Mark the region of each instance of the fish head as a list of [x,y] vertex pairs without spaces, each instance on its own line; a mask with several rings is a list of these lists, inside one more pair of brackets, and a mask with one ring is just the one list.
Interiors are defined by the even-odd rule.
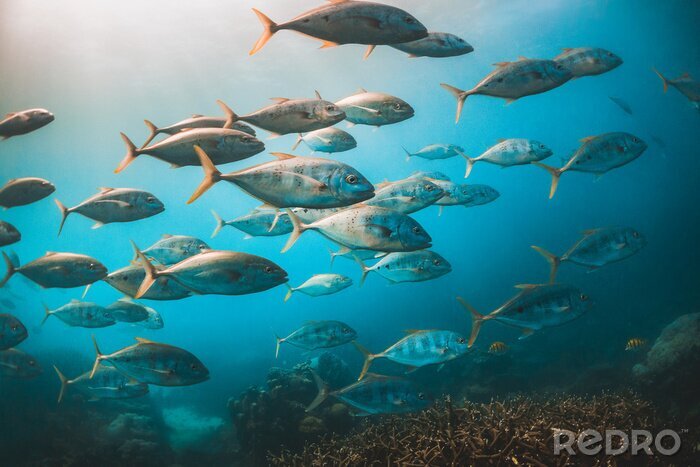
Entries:
[[27,378],[27,379],[36,377],[43,373],[43,369],[37,360],[33,356],[16,350],[14,353],[16,357],[14,364],[18,367],[18,375],[22,378]]
[[334,276],[332,281],[334,285],[339,286],[344,286],[346,287],[352,285],[352,281],[353,282],[351,278],[343,275],[337,274],[339,275]]
[[406,387],[401,396],[402,401],[405,406],[413,410],[421,410],[428,407],[434,403],[434,396],[430,393],[419,388],[413,385],[410,385]]
[[148,322],[149,328],[154,329],[160,329],[164,327],[164,322],[162,316],[155,310],[151,308],[145,307],[149,315],[146,321]]
[[345,119],[346,115],[344,111],[337,105],[331,102],[323,100],[318,100],[314,105],[314,113],[321,121],[332,122],[331,124],[339,122]]
[[578,289],[573,287],[571,287],[569,291],[570,301],[573,307],[572,312],[579,316],[584,314],[591,308],[593,304],[590,296]]
[[560,85],[570,80],[574,76],[571,68],[567,66],[563,63],[551,60],[547,60],[544,65],[547,76],[555,83]]
[[594,61],[597,68],[602,72],[609,71],[619,66],[623,63],[623,60],[618,56],[612,52],[601,48],[597,48],[592,51]]
[[419,223],[409,216],[397,213],[394,213],[399,217],[398,232],[399,240],[406,251],[410,251],[424,249],[431,246],[431,237]]
[[425,201],[431,204],[443,197],[444,191],[441,187],[434,183],[428,180],[424,179],[417,184],[416,190],[416,196]]
[[543,160],[551,156],[553,152],[549,147],[542,143],[538,141],[534,140],[529,140],[529,151],[532,156],[534,156],[537,161]]
[[211,248],[208,244],[201,240],[197,238],[191,238],[188,242],[183,245],[182,248],[183,253],[189,255],[193,256]]
[[338,162],[338,165],[332,172],[329,178],[329,187],[331,191],[337,199],[350,202],[352,204],[369,199],[374,196],[374,186],[358,171],[352,167]]
[[411,118],[415,112],[411,105],[399,98],[393,96],[389,96],[380,104],[381,114],[383,115],[390,121],[394,123],[402,121]]
[[388,22],[387,28],[395,32],[396,36],[396,43],[408,42],[420,39],[426,37],[428,34],[427,28],[411,14],[398,8],[386,8],[387,13],[385,17],[386,24]]
[[131,290],[135,291],[144,279],[145,275],[143,268],[139,266],[128,266],[111,273],[104,278],[105,282],[117,289],[123,292],[126,291]]
[[635,229],[631,228],[626,228],[623,230],[624,242],[626,248],[634,252],[636,252],[642,249],[646,246],[647,242],[646,237],[642,233]]
[[440,276],[448,273],[452,271],[451,265],[444,257],[434,252],[430,252],[432,253],[428,259],[424,267],[430,271],[432,275],[436,276]]
[[627,133],[623,133],[622,136],[626,149],[630,152],[636,156],[641,155],[648,147],[647,143],[640,138],[634,135]]
[[250,275],[251,283],[254,283],[257,290],[266,290],[282,284],[288,282],[288,273],[281,267],[268,259],[256,256],[251,259],[247,266],[247,271],[246,275]]
[[460,356],[468,352],[469,350],[467,339],[461,335],[456,333],[451,333],[448,343],[450,349],[452,353],[455,357]]
[[55,118],[54,114],[49,111],[45,109],[37,108],[39,109],[33,109],[28,112],[28,115],[31,120],[42,126],[52,122]]
[[48,196],[55,191],[55,187],[52,183],[47,180],[37,178],[32,180],[31,187],[31,191],[36,194],[44,197]]
[[496,189],[492,187],[487,185],[483,185],[482,188],[483,201],[486,202],[490,202],[495,200],[499,198],[500,194]]
[[257,138],[257,137],[246,132],[237,131],[235,135],[228,135],[223,138],[223,146],[229,151],[247,154],[256,154],[263,151],[265,147],[264,143]]
[[357,336],[357,332],[352,328],[346,324],[339,322],[339,333],[342,338],[343,342],[349,342],[355,340]]
[[338,136],[340,144],[345,148],[350,149],[357,147],[357,142],[354,137],[350,134],[346,132],[344,132]]
[[144,193],[141,202],[143,208],[148,212],[152,214],[157,214],[164,211],[165,207],[163,203],[154,195],[150,193]]
[[460,37],[453,34],[446,34],[443,38],[449,49],[459,52],[460,54],[464,54],[469,53],[474,51],[474,48],[470,44]]
[[25,326],[15,316],[7,314],[0,314],[2,318],[3,329],[0,329],[0,333],[12,338],[7,340],[18,343],[24,340],[28,337],[28,332]]
[[106,310],[101,310],[100,313],[101,316],[104,321],[116,321],[116,319],[111,311],[104,309]]
[[107,268],[102,263],[95,259],[90,257],[84,257],[86,258],[79,259],[74,262],[72,270],[72,274],[83,279],[87,284],[105,278],[107,275]]
[[209,370],[197,357],[187,351],[186,353],[181,356],[177,365],[179,372],[179,379],[186,384],[193,384],[205,381],[209,379]]

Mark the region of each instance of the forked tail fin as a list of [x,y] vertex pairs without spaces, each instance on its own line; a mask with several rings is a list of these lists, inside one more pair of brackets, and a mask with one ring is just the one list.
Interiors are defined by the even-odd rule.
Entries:
[[318,389],[318,393],[314,400],[306,407],[306,412],[309,412],[313,410],[326,400],[330,394],[328,386],[318,375],[314,370],[308,370],[310,371]]
[[0,282],[0,288],[4,287],[8,280],[15,274],[16,270],[19,266],[18,261],[11,259],[3,250],[2,255],[6,265],[6,272],[4,278]]
[[62,204],[58,199],[54,199],[55,202],[61,213],[62,217],[59,227],[58,233],[57,236],[60,236],[63,227],[68,215],[69,215],[71,211]]
[[45,314],[40,324],[41,325],[43,326],[47,319],[50,317],[51,313],[49,308],[46,304],[42,303],[44,310]]
[[68,379],[64,376],[58,368],[54,364],[54,368],[58,376],[61,383],[61,386],[59,392],[57,403],[60,404],[62,400],[69,383]]
[[354,341],[353,342],[354,346],[363,354],[364,360],[363,366],[360,374],[358,377],[358,381],[364,378],[367,373],[372,362],[377,356],[373,354],[367,349],[365,347]]
[[295,143],[294,144],[291,149],[292,151],[296,150],[299,145],[303,140],[303,134],[301,133],[299,133]]
[[260,50],[273,35],[279,30],[277,24],[264,14],[257,9],[253,8],[253,12],[255,13],[262,24],[264,29],[261,35],[250,51],[248,55],[253,55]]
[[150,121],[146,119],[143,120],[145,124],[149,130],[150,134],[146,141],[144,142],[140,148],[141,149],[145,148],[160,132],[160,130]]
[[668,90],[669,80],[660,73],[656,68],[652,68],[652,69],[657,76],[662,80],[663,86],[663,91],[665,94]]
[[557,190],[561,175],[563,173],[563,169],[555,168],[539,162],[532,162],[532,164],[542,168],[549,172],[552,177],[552,180],[550,190],[549,199],[552,199]]
[[284,342],[284,339],[276,335],[275,337],[276,339],[276,346],[275,357],[277,360],[279,352],[280,348],[282,342]]
[[549,284],[554,283],[555,281],[559,266],[561,262],[561,258],[546,250],[540,247],[532,245],[532,248],[545,258],[545,260],[549,263],[550,267]]
[[370,270],[364,263],[356,254],[352,253],[352,255],[354,259],[360,267],[362,272],[362,273],[359,285],[360,287],[363,285]]
[[441,83],[440,86],[447,90],[449,92],[456,98],[457,102],[457,107],[456,114],[455,123],[458,123],[462,112],[464,103],[466,99],[470,94],[469,92],[450,85],[445,83]]
[[406,153],[406,161],[408,162],[413,155],[413,154],[409,152],[406,148],[402,146],[403,151]]
[[194,145],[193,147],[199,158],[204,172],[204,179],[187,202],[187,204],[191,204],[216,183],[221,180],[221,174],[208,156],[198,145]]
[[125,169],[129,165],[135,160],[140,153],[134,144],[124,133],[120,133],[121,137],[126,145],[127,152],[123,159],[119,165],[114,171],[114,173],[118,173]]
[[223,219],[219,216],[217,212],[212,209],[211,212],[216,222],[216,225],[211,236],[211,238],[213,238],[217,236],[220,231],[225,225],[225,223]]
[[131,241],[132,246],[138,259],[140,260],[145,272],[145,276],[134,297],[137,299],[146,294],[159,275],[163,275],[153,265],[139,249],[133,241]]
[[239,118],[229,106],[220,99],[216,101],[223,111],[226,117],[226,120],[223,127],[229,129],[233,128],[233,125]]
[[289,250],[294,244],[302,233],[309,228],[307,224],[302,223],[298,216],[289,209],[285,209],[291,221],[293,226],[293,230],[287,242],[281,251],[283,253]]
[[468,178],[470,174],[477,159],[469,157],[466,154],[459,150],[457,150],[457,153],[465,159],[466,163],[466,167],[465,174],[464,178]]
[[285,283],[288,289],[286,294],[284,298],[284,302],[287,302],[291,297],[294,291],[293,287],[291,286],[287,283]]
[[92,337],[96,353],[96,358],[92,370],[90,374],[90,378],[91,380],[94,376],[99,366],[101,361],[104,357],[99,348],[96,339],[94,335]]
[[474,343],[478,335],[481,326],[486,317],[480,313],[465,300],[461,297],[456,297],[460,304],[470,312],[472,319],[472,325],[471,334],[468,343],[468,347],[471,347]]

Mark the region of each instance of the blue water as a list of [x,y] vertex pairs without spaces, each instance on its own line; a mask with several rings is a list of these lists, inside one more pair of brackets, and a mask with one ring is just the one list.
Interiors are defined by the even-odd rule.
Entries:
[[[515,294],[514,284],[546,282],[548,265],[529,247],[536,244],[561,254],[588,228],[629,224],[645,234],[649,245],[633,258],[591,273],[573,265],[563,265],[558,279],[578,286],[594,299],[593,311],[573,323],[544,331],[516,344],[519,352],[546,365],[574,352],[584,356],[576,364],[584,367],[625,358],[624,343],[633,336],[654,340],[661,328],[698,304],[699,172],[697,137],[700,114],[673,88],[665,95],[652,66],[673,78],[686,71],[699,76],[697,31],[700,15],[697,2],[614,1],[394,1],[432,29],[457,33],[475,47],[473,54],[449,59],[408,59],[396,50],[381,46],[364,62],[362,45],[318,50],[318,42],[287,31],[276,34],[256,56],[247,56],[261,29],[249,7],[255,6],[281,21],[317,5],[318,1],[278,2],[264,6],[252,1],[206,1],[193,6],[168,2],[51,2],[8,0],[0,8],[0,91],[3,112],[38,106],[54,111],[57,120],[40,131],[0,143],[0,180],[25,176],[45,177],[57,185],[55,197],[72,207],[104,186],[148,189],[165,203],[167,211],[150,219],[91,230],[92,220],[71,214],[60,238],[56,237],[60,216],[51,199],[3,212],[1,217],[21,229],[23,241],[11,247],[24,263],[53,250],[94,255],[112,271],[126,265],[132,257],[129,239],[146,248],[164,234],[186,234],[205,239],[213,248],[243,251],[271,258],[289,272],[291,285],[298,285],[313,274],[330,272],[328,248],[337,248],[315,232],[307,232],[287,254],[279,253],[287,237],[243,239],[244,233],[228,227],[212,240],[214,208],[227,220],[245,213],[260,203],[231,185],[220,183],[191,206],[184,203],[202,179],[200,167],[171,170],[166,164],[145,155],[120,174],[112,173],[125,152],[118,132],[123,131],[138,144],[148,136],[142,118],[164,126],[196,113],[220,115],[214,100],[223,99],[240,115],[268,105],[268,97],[312,97],[315,89],[326,99],[336,101],[361,87],[402,97],[417,110],[413,119],[377,130],[359,125],[349,130],[359,143],[355,150],[331,156],[351,165],[375,182],[400,179],[417,170],[440,170],[460,182],[465,162],[459,158],[441,161],[405,160],[401,145],[413,151],[432,143],[457,143],[475,157],[501,138],[520,137],[541,140],[555,151],[549,162],[557,166],[577,148],[581,138],[611,131],[629,131],[650,143],[641,158],[594,181],[588,174],[565,174],[554,200],[547,199],[550,175],[532,165],[504,170],[488,164],[477,164],[468,182],[490,184],[502,194],[493,204],[474,208],[450,207],[439,218],[435,206],[413,215],[433,237],[433,249],[452,262],[453,272],[435,281],[391,286],[373,273],[362,288],[355,286],[336,295],[314,298],[296,293],[286,305],[284,286],[250,296],[198,296],[179,301],[146,303],[161,312],[166,327],[152,331],[122,324],[94,331],[68,327],[55,318],[40,327],[44,302],[53,309],[82,294],[83,290],[38,290],[17,277],[10,281],[18,316],[31,331],[21,349],[38,356],[46,374],[50,373],[53,355],[76,351],[87,371],[95,355],[90,338],[93,333],[106,353],[131,344],[135,335],[184,347],[199,357],[211,371],[210,381],[185,388],[152,388],[154,402],[166,406],[186,404],[203,413],[225,415],[226,400],[252,385],[262,384],[270,366],[290,367],[310,357],[292,346],[283,346],[279,360],[274,360],[275,334],[286,335],[308,320],[337,319],[354,326],[363,345],[377,352],[399,339],[405,329],[451,329],[468,335],[471,319],[454,299],[460,294],[485,314]],[[625,64],[607,74],[577,79],[545,94],[527,97],[505,107],[502,100],[474,95],[467,100],[460,124],[454,125],[455,100],[437,85],[442,81],[468,89],[492,70],[492,63],[525,57],[550,59],[564,47],[601,46],[621,56]],[[518,331],[488,322],[475,345],[483,350],[496,339],[514,345]],[[96,283],[85,299],[106,305],[122,296],[105,283]],[[296,135],[264,140],[268,151],[289,152]],[[359,371],[361,357],[350,345],[332,350]],[[360,280],[358,266],[339,258],[331,270]],[[222,168],[231,171],[270,160],[266,152]],[[629,102],[635,115],[623,113],[607,96],[617,96]],[[667,148],[655,146],[649,135],[661,137]],[[59,385],[51,373],[41,384]],[[399,372],[398,366],[377,366],[388,372]],[[302,143],[296,154],[309,155]]]

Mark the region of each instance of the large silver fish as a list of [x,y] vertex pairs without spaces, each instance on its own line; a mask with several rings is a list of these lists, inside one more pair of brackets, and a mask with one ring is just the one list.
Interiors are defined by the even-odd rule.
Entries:
[[70,253],[54,252],[48,252],[43,256],[22,266],[19,265],[19,260],[15,255],[11,259],[4,251],[2,253],[7,269],[6,273],[0,284],[1,288],[16,273],[20,273],[32,281],[45,288],[72,288],[90,284],[106,277],[107,273],[106,267],[96,259],[86,255]]
[[365,202],[366,205],[382,207],[406,214],[411,214],[432,205],[442,197],[444,193],[443,189],[428,180],[422,179],[409,178],[393,182],[389,182],[382,184],[376,186],[377,190],[374,197]]
[[659,77],[662,81],[665,94],[670,86],[676,89],[689,100],[696,109],[700,109],[700,81],[695,80],[689,73],[685,73],[674,79],[668,79],[657,70],[653,68],[653,70]]
[[21,240],[21,233],[13,225],[9,223],[4,221],[0,221],[0,247],[9,245],[17,242]]
[[244,239],[260,236],[277,236],[287,234],[292,231],[292,226],[291,221],[286,213],[277,211],[272,209],[257,208],[246,214],[225,222],[213,209],[212,213],[216,221],[216,226],[212,234],[212,238],[216,236],[224,226],[231,226],[246,233]]
[[609,51],[601,48],[582,47],[580,48],[565,48],[562,53],[555,57],[554,61],[565,66],[572,72],[573,78],[597,75],[607,72],[621,65],[623,61],[620,57]]
[[91,379],[89,371],[73,379],[66,378],[60,370],[54,365],[54,368],[61,382],[61,387],[59,392],[58,403],[60,404],[64,397],[67,390],[71,387],[87,397],[89,401],[95,401],[105,399],[125,399],[139,397],[146,395],[149,391],[148,385],[134,380],[126,376],[115,368],[100,366]]
[[357,124],[370,125],[377,127],[390,124],[398,123],[414,116],[414,110],[408,103],[397,97],[385,93],[373,92],[369,92],[361,88],[358,92],[341,100],[336,103],[345,113],[350,126]]
[[9,180],[0,190],[0,206],[6,209],[19,206],[30,204],[45,198],[55,191],[55,186],[47,180],[33,177],[22,178]]
[[36,108],[6,114],[0,122],[0,140],[5,140],[15,136],[26,134],[36,130],[52,122],[55,118],[53,114],[46,109]]
[[269,207],[283,208],[290,207],[326,208],[348,206],[371,198],[374,194],[374,187],[363,175],[353,168],[341,162],[326,159],[299,157],[281,153],[273,153],[277,160],[261,164],[245,169],[227,174],[219,172],[202,148],[196,147],[206,177],[188,201],[189,205],[216,183],[223,180],[234,184],[252,196],[263,201]]
[[559,284],[547,284],[533,285],[532,284],[515,286],[522,291],[503,305],[487,315],[483,315],[460,297],[456,299],[472,314],[472,328],[468,346],[472,346],[478,335],[481,325],[486,321],[493,320],[523,329],[523,338],[542,328],[556,326],[567,323],[583,315],[591,306],[589,297],[574,286]]
[[646,246],[647,240],[638,230],[628,227],[605,227],[584,231],[582,238],[560,257],[538,246],[531,246],[546,259],[550,265],[550,283],[554,283],[559,266],[563,262],[569,262],[587,267],[592,270],[599,268],[608,264],[623,260],[635,254]]
[[57,309],[51,310],[44,304],[45,315],[41,323],[43,325],[50,316],[54,316],[70,326],[76,327],[93,328],[101,328],[114,325],[116,321],[111,312],[102,306],[89,302],[82,302],[75,299]]
[[142,251],[147,256],[155,260],[162,265],[170,265],[175,264],[187,258],[200,253],[211,248],[203,241],[195,237],[182,235],[176,235],[164,234],[162,238],[149,247]]
[[473,47],[463,39],[451,33],[435,32],[429,32],[426,37],[413,41],[390,45],[391,47],[401,51],[407,53],[409,58],[424,57],[431,57],[440,58],[464,55],[474,51]]
[[12,315],[4,313],[0,313],[0,350],[5,350],[16,346],[28,337],[28,332],[26,328],[19,319]]
[[106,307],[106,309],[115,320],[120,322],[137,323],[148,319],[151,314],[150,311],[154,311],[143,305],[132,300],[132,299],[126,297],[120,299]]
[[188,118],[168,126],[164,127],[158,127],[148,120],[143,121],[150,130],[150,134],[146,141],[142,144],[141,148],[145,147],[159,134],[175,135],[175,134],[197,128],[228,128],[246,133],[255,137],[256,133],[254,129],[245,123],[237,122],[231,122],[230,116],[220,117],[213,117],[196,114]]
[[360,205],[342,211],[309,224],[304,224],[295,214],[287,210],[293,224],[294,229],[282,252],[289,250],[303,232],[314,229],[334,242],[351,249],[364,249],[384,252],[421,250],[431,246],[431,238],[421,225],[409,216],[396,211],[374,206]]
[[646,143],[634,135],[624,132],[613,132],[600,135],[588,137],[581,140],[582,144],[580,147],[563,167],[559,168],[552,167],[538,162],[532,163],[548,171],[552,177],[549,199],[553,197],[557,189],[561,175],[568,171],[574,171],[592,173],[599,177],[611,170],[625,165],[639,157],[648,147]]
[[57,199],[55,199],[56,204],[61,212],[62,218],[59,228],[58,235],[60,234],[68,215],[75,212],[96,221],[92,228],[95,229],[109,223],[122,222],[129,222],[150,217],[165,211],[164,205],[156,196],[149,192],[130,188],[117,188],[101,187],[99,193],[68,209]]
[[[138,289],[143,282],[146,276],[143,266],[132,264],[108,274],[103,280],[119,291],[131,297],[136,296]],[[141,298],[153,300],[176,300],[188,297],[192,295],[192,291],[175,281],[169,277],[159,277],[149,289]],[[155,266],[156,268],[165,269],[165,266]]]
[[307,323],[287,336],[283,338],[276,336],[276,347],[275,358],[279,357],[278,356],[281,344],[286,342],[297,347],[307,350],[311,350],[334,347],[353,341],[357,335],[356,331],[343,322],[326,320],[327,321],[312,321]]
[[253,10],[264,27],[263,33],[250,51],[250,56],[258,52],[274,34],[281,30],[292,30],[323,41],[323,48],[346,44],[365,44],[369,46],[365,54],[365,58],[371,53],[375,45],[388,45],[413,41],[427,36],[427,29],[414,17],[405,11],[392,6],[372,2],[349,0],[328,0],[328,4],[318,7],[300,15],[290,21],[278,24],[256,9]]
[[304,135],[299,133],[298,139],[292,148],[294,151],[302,141],[314,152],[336,153],[351,150],[357,146],[357,142],[353,136],[345,131],[334,127],[329,127],[310,132]]
[[7,377],[25,379],[30,379],[39,376],[42,372],[42,368],[34,357],[19,350],[13,348],[0,351],[0,377]]
[[511,103],[519,98],[548,91],[562,85],[573,77],[571,70],[565,66],[552,60],[546,60],[521,58],[515,62],[503,62],[495,64],[497,68],[483,79],[473,88],[469,90],[463,90],[441,82],[441,86],[452,94],[457,100],[456,122],[459,121],[464,102],[471,95],[479,94],[507,99],[507,103]]
[[488,149],[478,157],[473,158],[463,155],[467,162],[465,178],[469,176],[475,163],[482,161],[501,166],[503,168],[519,165],[523,165],[543,160],[552,155],[552,150],[542,143],[534,140],[519,138],[503,139]]
[[196,384],[209,379],[209,372],[205,365],[195,356],[186,350],[170,345],[155,342],[137,337],[137,343],[133,345],[110,354],[102,354],[93,336],[97,356],[89,379],[94,378],[102,362],[106,362],[110,364],[123,374],[142,383],[164,386],[184,386]]
[[382,276],[393,283],[413,282],[417,282],[435,279],[449,273],[452,269],[450,263],[443,257],[437,253],[427,250],[409,252],[397,252],[389,253],[372,266],[367,267],[360,258],[356,256],[356,260],[362,269],[362,276],[360,286],[364,283],[367,275],[371,272],[375,272]]
[[159,277],[169,277],[197,294],[241,295],[264,291],[287,282],[287,273],[279,266],[270,260],[258,256],[240,252],[229,251],[207,250],[197,255],[188,258],[166,269],[159,270],[153,266],[134,244],[135,250],[143,266],[146,273],[144,280],[134,298],[142,297]]
[[346,276],[338,274],[316,274],[300,285],[296,287],[292,287],[287,282],[288,291],[284,299],[285,302],[289,300],[294,292],[299,292],[314,297],[333,294],[352,286],[352,279]]

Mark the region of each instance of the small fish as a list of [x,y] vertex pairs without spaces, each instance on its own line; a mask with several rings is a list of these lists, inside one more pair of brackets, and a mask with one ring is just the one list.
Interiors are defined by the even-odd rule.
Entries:
[[430,406],[433,402],[429,395],[419,390],[417,386],[409,380],[402,378],[370,374],[365,378],[339,390],[331,391],[315,372],[311,372],[318,388],[319,393],[307,408],[307,412],[312,411],[329,397],[335,398],[359,411],[359,415],[396,414],[420,411]]
[[96,221],[92,228],[96,229],[108,223],[121,222],[129,222],[151,217],[164,211],[165,207],[159,199],[149,192],[130,188],[116,188],[102,187],[97,194],[71,208],[67,208],[56,198],[55,202],[61,212],[62,218],[58,232],[59,236],[69,214],[75,212]]
[[[315,99],[308,99],[272,98],[275,103],[250,114],[242,116],[235,114],[230,108],[226,107],[227,111],[234,122],[242,121],[266,130],[271,133],[271,138],[291,133],[304,133],[332,126],[346,118],[345,112],[335,104],[322,98],[317,91]],[[220,100],[220,105],[225,106]]]
[[4,313],[0,313],[0,350],[5,350],[16,346],[28,337],[28,332],[26,328],[19,319],[12,315]]
[[384,252],[421,250],[431,246],[431,237],[414,219],[404,214],[384,208],[373,206],[360,205],[342,211],[309,224],[302,223],[298,217],[291,211],[287,211],[292,221],[294,229],[282,252],[289,250],[304,231],[315,230],[333,241],[350,249],[364,249]]
[[538,246],[531,246],[546,259],[550,266],[550,283],[554,283],[559,266],[564,261],[588,267],[590,271],[615,262],[621,261],[634,255],[646,246],[647,242],[645,237],[637,230],[627,227],[606,227],[583,231],[583,237],[560,257]]
[[55,310],[51,310],[44,304],[45,315],[41,323],[43,325],[50,316],[54,316],[70,326],[76,327],[93,328],[101,328],[114,325],[117,322],[111,312],[107,309],[94,303],[88,302],[82,302],[75,299]]
[[42,373],[42,369],[36,359],[30,355],[13,348],[0,351],[0,376],[24,379],[29,379],[37,377]]
[[117,351],[111,354],[102,354],[93,336],[97,356],[89,378],[93,379],[103,361],[109,363],[126,376],[142,383],[163,386],[185,386],[200,383],[209,379],[209,371],[203,363],[195,356],[186,350],[170,345],[155,342],[137,337],[137,343],[133,345]]
[[58,399],[58,403],[60,404],[66,392],[69,388],[73,388],[82,394],[88,397],[88,400],[93,401],[105,399],[125,399],[139,397],[146,395],[149,391],[148,385],[131,379],[116,369],[111,367],[99,367],[92,378],[90,378],[90,372],[86,372],[76,378],[71,380],[65,377],[61,371],[54,365],[55,370],[61,383]]
[[633,112],[629,103],[622,99],[622,98],[611,96],[609,96],[609,99],[613,102],[626,113],[633,116]]
[[632,338],[627,341],[625,349],[627,351],[635,351],[640,349],[646,346],[648,342],[644,339],[640,338]]
[[47,197],[55,191],[55,186],[47,180],[33,177],[25,177],[27,178],[10,179],[4,186],[0,188],[0,207],[7,209],[14,207],[26,205],[36,202]]
[[338,274],[316,274],[299,286],[293,287],[287,283],[288,291],[284,299],[285,302],[289,300],[294,292],[299,292],[314,297],[333,294],[350,287],[353,283],[351,278]]
[[557,189],[561,175],[567,171],[575,171],[593,173],[599,177],[611,170],[627,164],[639,157],[648,147],[646,143],[639,138],[631,134],[623,132],[614,132],[583,138],[581,146],[563,167],[559,168],[552,167],[538,162],[532,163],[548,171],[552,177],[549,199],[553,197]]
[[553,60],[570,70],[574,78],[597,75],[610,71],[621,65],[623,61],[620,57],[609,51],[601,48],[581,47],[583,48],[564,48],[562,53],[555,57]]
[[21,240],[21,233],[11,224],[7,222],[0,220],[0,247],[9,245],[17,242]]
[[261,292],[285,283],[288,279],[286,271],[272,261],[258,256],[245,253],[231,251],[207,250],[162,270],[154,267],[132,241],[135,251],[145,271],[145,277],[134,298],[140,298],[144,295],[159,277],[170,277],[177,282],[197,294],[240,295]]
[[335,103],[346,113],[346,120],[350,123],[350,127],[356,124],[369,125],[379,127],[385,125],[398,123],[413,117],[415,112],[411,106],[400,98],[383,93],[375,92],[369,92],[361,88],[358,92]]
[[509,104],[520,98],[545,92],[562,85],[573,77],[572,72],[562,64],[550,60],[528,59],[521,57],[517,62],[503,62],[495,64],[497,68],[483,79],[473,88],[469,90],[463,90],[441,82],[441,86],[453,95],[457,100],[456,124],[459,120],[464,103],[468,96],[478,94],[502,98]]
[[187,258],[200,253],[211,248],[203,241],[195,237],[182,235],[176,235],[164,234],[161,239],[143,251],[145,255],[155,260],[162,265],[170,265],[175,264]]
[[134,323],[144,328],[153,330],[160,329],[164,328],[164,321],[161,315],[155,310],[149,307],[144,307],[144,310],[148,313],[148,317],[144,320]]
[[389,182],[375,186],[375,196],[363,204],[370,206],[375,206],[387,208],[405,214],[410,214],[423,209],[433,204],[443,197],[444,191],[437,185],[428,180],[424,179],[410,178],[394,182]]
[[135,323],[147,320],[151,314],[148,307],[134,301],[127,297],[118,300],[105,308],[116,321],[120,322]]
[[675,79],[668,79],[662,75],[659,71],[654,68],[653,70],[663,82],[663,90],[665,94],[669,86],[673,87],[679,91],[683,95],[694,105],[696,109],[700,109],[700,81],[695,81],[689,73],[685,73]]
[[72,288],[87,285],[107,277],[107,268],[96,259],[86,255],[70,253],[47,252],[44,256],[22,266],[19,265],[19,260],[15,254],[11,258],[3,251],[2,253],[7,269],[6,273],[0,284],[2,288],[15,273],[19,273],[44,288]]
[[403,148],[408,160],[412,157],[417,157],[432,160],[439,160],[451,158],[463,154],[463,149],[459,146],[451,144],[431,144],[414,153],[409,152],[407,149]]
[[0,122],[0,137],[3,141],[12,137],[29,133],[49,124],[55,119],[54,114],[45,109],[38,108],[8,113]]
[[[103,280],[119,291],[131,297],[135,296],[146,275],[143,266],[132,264],[109,274]],[[185,298],[192,295],[192,291],[172,279],[168,277],[159,277],[149,289],[141,298],[153,300],[176,300]],[[165,269],[165,266],[155,265],[156,269]]]
[[501,306],[487,315],[482,315],[461,297],[457,297],[458,302],[472,314],[472,328],[468,346],[472,346],[478,335],[481,325],[486,321],[493,320],[523,329],[522,339],[537,331],[546,327],[558,326],[574,320],[584,314],[591,306],[589,297],[577,288],[569,285],[559,284],[543,284],[537,285],[527,284],[515,286],[522,291]]
[[473,184],[457,184],[450,182],[438,181],[437,183],[444,189],[444,196],[434,203],[440,207],[440,215],[444,206],[455,206],[460,205],[468,208],[489,203],[494,201],[499,198],[500,194],[497,190],[487,185]]
[[440,58],[464,55],[474,51],[473,47],[463,39],[453,34],[440,32],[429,32],[426,37],[413,41],[390,45],[390,47],[397,49],[408,54],[409,58],[424,57],[429,57]]
[[546,159],[552,155],[552,150],[542,143],[538,141],[519,138],[501,140],[482,154],[475,158],[471,158],[463,154],[467,162],[465,178],[469,176],[475,163],[482,161],[501,166],[503,168],[519,165],[524,165]]
[[302,141],[314,152],[318,151],[328,153],[344,152],[357,147],[357,142],[352,135],[340,129],[332,127],[328,127],[310,132],[305,135],[300,133],[292,149],[295,150]]
[[306,12],[285,23],[278,24],[256,9],[252,9],[262,24],[264,31],[249,53],[251,56],[259,51],[274,34],[281,30],[291,30],[323,41],[322,49],[344,44],[368,44],[365,58],[369,56],[376,45],[384,45],[397,44],[416,40],[427,36],[427,29],[414,17],[402,9],[378,3],[349,0],[328,0],[329,3]]
[[278,159],[225,175],[219,172],[203,150],[196,147],[205,173],[205,178],[189,200],[188,204],[192,203],[216,183],[222,180],[234,184],[252,196],[263,201],[266,207],[282,208],[291,207],[325,208],[349,206],[371,198],[374,194],[374,187],[363,175],[353,168],[341,162],[317,158],[301,157],[280,153],[271,153]]
[[370,250],[364,250],[360,249],[352,250],[346,247],[341,247],[337,252],[335,251],[329,250],[331,258],[330,264],[332,266],[336,257],[339,257],[357,261],[356,258],[360,259],[362,261],[373,260],[381,258],[387,255],[387,253]]
[[361,286],[370,272],[375,272],[393,283],[416,282],[425,281],[435,279],[449,273],[452,269],[450,264],[447,260],[437,253],[427,250],[421,250],[410,252],[398,252],[388,253],[372,266],[366,266],[360,258],[356,256],[356,261],[360,266],[362,270],[362,277],[360,283]]
[[280,347],[282,343],[287,343],[306,350],[313,350],[321,348],[329,348],[339,346],[352,341],[356,338],[356,331],[346,324],[339,321],[310,321],[286,337],[282,338],[276,336],[276,349],[275,358],[278,358]]
[[498,341],[492,343],[489,347],[488,351],[489,353],[498,355],[503,354],[508,351],[508,347],[505,343]]
[[159,134],[175,135],[175,134],[197,128],[228,128],[246,133],[254,137],[256,136],[255,130],[251,127],[244,123],[238,122],[231,122],[228,116],[220,117],[213,117],[196,114],[188,118],[181,121],[165,127],[159,128],[148,120],[144,120],[144,122],[151,132],[148,138],[142,145],[141,148],[145,147]]
[[212,209],[212,213],[216,221],[216,226],[212,234],[212,238],[216,236],[224,226],[231,226],[246,233],[245,239],[260,236],[276,236],[288,234],[292,231],[292,226],[291,221],[286,213],[277,211],[272,209],[257,208],[244,215],[229,221],[225,221]]

